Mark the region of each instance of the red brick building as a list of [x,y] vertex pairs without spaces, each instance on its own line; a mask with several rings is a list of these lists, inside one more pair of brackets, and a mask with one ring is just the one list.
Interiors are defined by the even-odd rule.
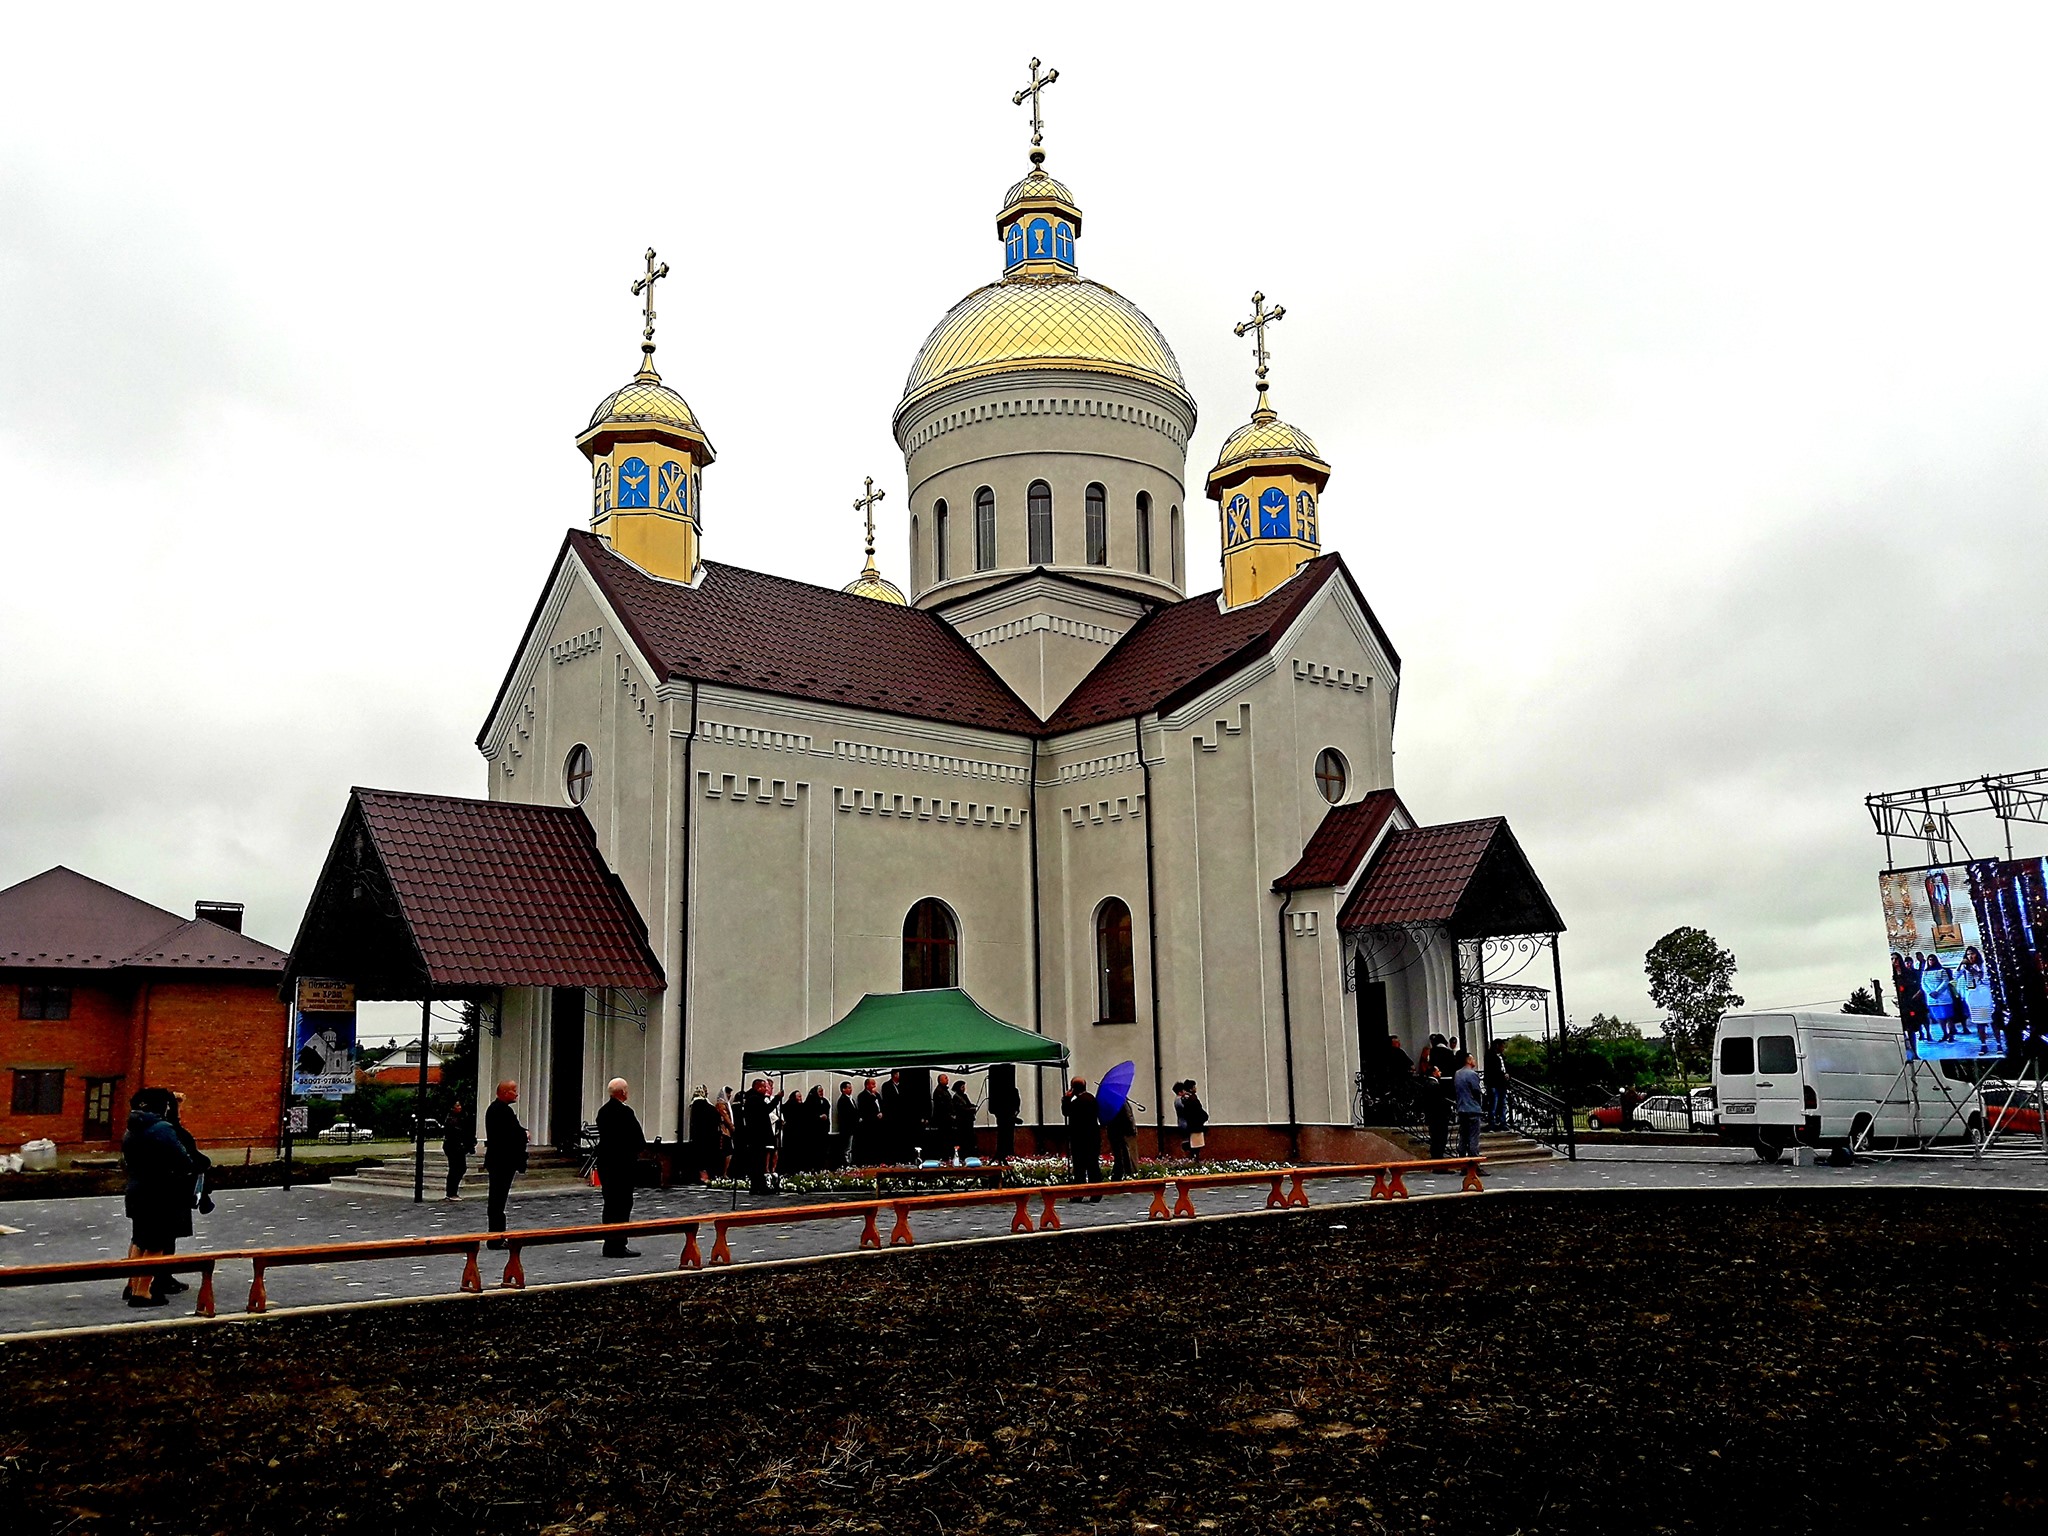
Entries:
[[46,1137],[66,1149],[95,1149],[117,1144],[125,1126],[130,1093],[146,1085],[184,1091],[188,1126],[205,1145],[270,1145],[278,1134],[287,1007],[278,994],[286,953],[241,934],[239,905],[201,902],[192,918],[181,917],[60,866],[0,891],[0,1147]]

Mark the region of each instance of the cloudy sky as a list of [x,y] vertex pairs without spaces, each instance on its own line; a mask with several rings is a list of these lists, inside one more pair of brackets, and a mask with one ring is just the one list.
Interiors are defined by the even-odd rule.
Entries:
[[[252,932],[288,944],[350,784],[482,793],[474,736],[557,544],[587,505],[574,431],[638,360],[632,279],[649,244],[665,257],[660,365],[700,413],[721,455],[705,487],[711,555],[836,585],[858,570],[860,478],[887,486],[884,568],[903,579],[902,475],[888,420],[916,346],[949,304],[1000,270],[991,214],[1025,164],[1024,113],[1008,101],[1035,53],[1062,75],[1046,98],[1048,162],[1088,211],[1081,268],[1133,297],[1168,334],[1202,408],[1193,475],[1249,407],[1249,360],[1229,331],[1257,287],[1289,309],[1273,336],[1275,399],[1336,465],[1323,521],[1405,656],[1398,784],[1426,820],[1505,812],[1564,912],[1570,1010],[1649,1018],[1640,957],[1671,926],[1697,923],[1734,948],[1753,1005],[1833,1000],[1879,969],[1882,938],[1864,793],[2042,764],[2048,371],[2043,12],[2019,7],[1558,6],[1076,7],[1031,29],[962,7],[549,7],[17,8],[0,75],[0,885],[60,861],[175,909],[200,896],[246,900]],[[1215,570],[1214,530],[1190,539],[1191,570]]]

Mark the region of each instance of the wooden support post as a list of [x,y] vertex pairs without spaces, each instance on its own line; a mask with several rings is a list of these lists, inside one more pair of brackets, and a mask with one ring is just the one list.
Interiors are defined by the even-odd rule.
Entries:
[[1029,1212],[1030,1193],[1022,1193],[1017,1196],[1015,1210],[1010,1230],[1013,1234],[1034,1232],[1035,1228]]
[[1290,1206],[1307,1207],[1310,1203],[1305,1190],[1303,1174],[1297,1171],[1292,1175],[1292,1185],[1286,1202]]
[[1410,1197],[1400,1169],[1397,1167],[1388,1169],[1389,1182],[1387,1198],[1404,1200]]
[[479,1244],[471,1243],[465,1250],[465,1261],[458,1289],[464,1293],[481,1294],[483,1288],[481,1280],[479,1264]]
[[1484,1187],[1480,1177],[1479,1164],[1476,1161],[1465,1163],[1461,1192],[1483,1192]]
[[508,1241],[507,1246],[508,1257],[500,1283],[500,1288],[524,1289],[526,1278],[524,1272],[520,1244],[515,1241]]
[[1172,1211],[1173,1218],[1194,1218],[1196,1214],[1191,1197],[1191,1186],[1186,1180],[1177,1182],[1177,1199]]
[[1282,1190],[1283,1176],[1275,1173],[1271,1180],[1271,1186],[1266,1208],[1286,1208],[1289,1202]]
[[685,1228],[685,1241],[679,1261],[679,1269],[702,1269],[702,1259],[698,1242],[698,1228],[694,1224]]
[[267,1295],[265,1283],[265,1262],[259,1258],[254,1261],[253,1280],[246,1307],[249,1313],[264,1313],[267,1308]]
[[902,1245],[906,1246],[914,1245],[915,1240],[908,1221],[908,1210],[906,1205],[899,1203],[894,1206],[895,1220],[889,1240],[890,1247]]
[[1165,1185],[1163,1182],[1154,1192],[1153,1200],[1148,1212],[1147,1220],[1171,1220],[1171,1213],[1165,1198]]
[[881,1248],[882,1243],[877,1224],[877,1211],[872,1206],[865,1212],[864,1225],[858,1245],[863,1250]]
[[216,1315],[214,1280],[214,1264],[208,1263],[202,1268],[200,1284],[197,1293],[195,1315],[211,1318]]
[[1044,1194],[1038,1229],[1042,1232],[1061,1230],[1061,1224],[1057,1208],[1056,1197],[1049,1191]]
[[713,1267],[723,1266],[732,1264],[732,1257],[728,1241],[726,1221],[714,1222],[715,1239],[709,1261]]

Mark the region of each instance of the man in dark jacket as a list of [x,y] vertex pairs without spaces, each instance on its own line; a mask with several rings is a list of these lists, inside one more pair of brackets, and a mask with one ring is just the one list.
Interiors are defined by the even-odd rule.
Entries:
[[[603,1192],[603,1223],[618,1224],[630,1221],[639,1160],[646,1143],[640,1123],[628,1104],[629,1086],[625,1078],[613,1078],[608,1085],[608,1098],[595,1117],[598,1133],[596,1169]],[[638,1251],[628,1248],[623,1235],[606,1240],[602,1253],[607,1257],[639,1257]]]
[[1112,1154],[1111,1181],[1135,1178],[1137,1171],[1134,1149],[1139,1130],[1130,1102],[1126,1101],[1110,1118],[1107,1128]]
[[903,1161],[908,1157],[910,1117],[900,1071],[892,1070],[879,1095],[881,1159],[890,1162]]
[[[166,1091],[144,1088],[133,1097],[122,1150],[127,1177],[124,1193],[125,1210],[131,1221],[130,1258],[171,1254],[181,1227],[188,1228],[194,1170],[166,1114],[171,1102]],[[156,1284],[163,1277],[149,1273],[135,1274],[127,1288],[127,1306],[146,1307],[165,1305],[168,1298]]]
[[466,1173],[468,1157],[475,1151],[475,1133],[472,1118],[462,1103],[458,1100],[451,1104],[445,1121],[442,1148],[447,1166],[445,1199],[458,1200],[461,1182]]
[[[528,1136],[513,1108],[518,1098],[517,1083],[507,1079],[497,1085],[495,1097],[485,1116],[485,1166],[488,1178],[487,1226],[492,1233],[506,1230],[506,1204],[513,1178],[526,1167]],[[487,1246],[502,1250],[503,1240],[493,1238]]]
[[877,1080],[870,1076],[856,1099],[856,1118],[854,1160],[857,1166],[865,1166],[886,1160],[881,1144],[882,1100],[877,1090]]
[[924,1144],[927,1155],[937,1160],[950,1161],[957,1155],[957,1138],[953,1129],[954,1105],[949,1076],[941,1073],[934,1087],[927,1135]]
[[758,1195],[770,1193],[767,1178],[769,1154],[774,1145],[774,1128],[768,1080],[764,1078],[755,1080],[741,1104],[740,1129],[746,1148],[745,1157],[751,1192]]
[[1021,1096],[1018,1089],[1015,1066],[1004,1065],[991,1068],[989,1075],[989,1108],[996,1121],[995,1157],[998,1161],[1008,1163],[1015,1154],[1015,1128],[1021,1112]]
[[[1086,1078],[1074,1077],[1068,1092],[1062,1096],[1062,1111],[1067,1123],[1071,1166],[1071,1182],[1078,1184],[1093,1184],[1100,1180],[1100,1127],[1095,1096],[1088,1091]],[[1098,1202],[1100,1194],[1082,1198]]]
[[838,1095],[832,1100],[833,1150],[832,1162],[835,1167],[851,1166],[853,1160],[853,1149],[859,1124],[858,1108],[850,1080],[840,1083]]

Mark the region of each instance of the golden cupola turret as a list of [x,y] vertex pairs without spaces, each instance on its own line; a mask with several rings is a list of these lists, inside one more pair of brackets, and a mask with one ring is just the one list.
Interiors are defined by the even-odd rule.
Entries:
[[633,295],[643,297],[643,362],[632,380],[600,402],[577,442],[592,469],[592,529],[615,551],[652,576],[685,583],[695,581],[701,558],[701,472],[716,456],[687,400],[663,382],[654,365],[654,284],[669,273],[650,248],[645,255],[646,272],[632,284]]
[[1218,503],[1222,526],[1224,607],[1233,608],[1258,601],[1293,576],[1302,565],[1319,554],[1319,502],[1332,470],[1306,434],[1279,418],[1268,401],[1266,328],[1284,316],[1284,305],[1267,310],[1263,293],[1253,295],[1253,317],[1235,326],[1237,336],[1255,333],[1257,403],[1250,420],[1227,438],[1206,483],[1207,495]]

